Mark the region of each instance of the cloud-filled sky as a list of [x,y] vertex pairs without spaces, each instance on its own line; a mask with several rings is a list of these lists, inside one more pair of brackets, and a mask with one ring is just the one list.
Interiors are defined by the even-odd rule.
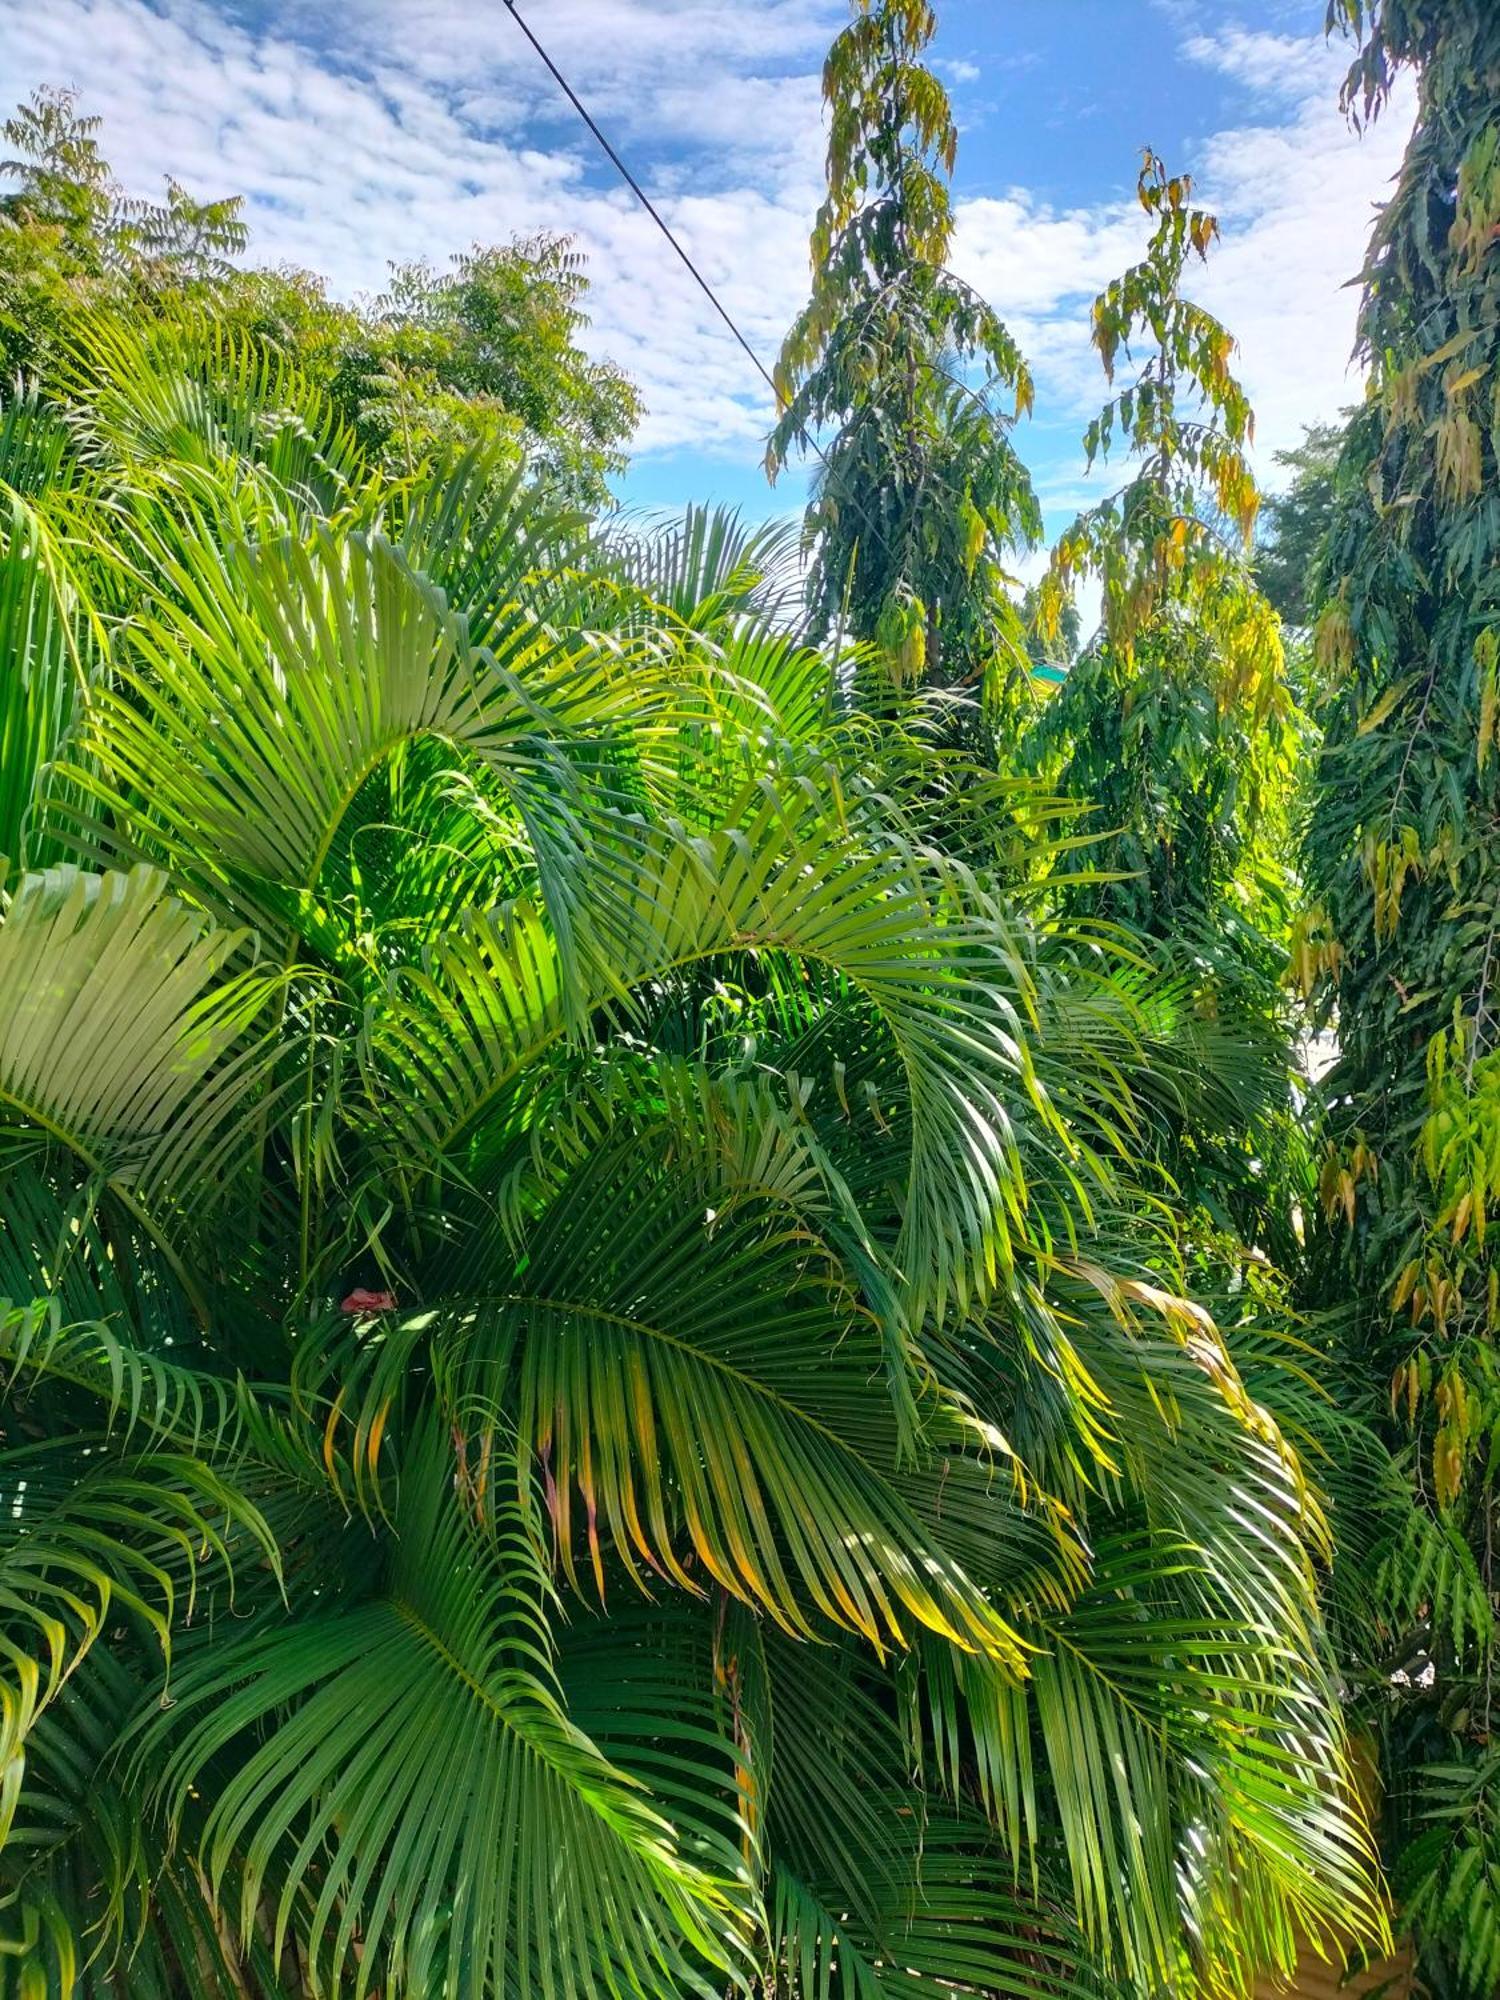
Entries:
[[[380,290],[388,261],[430,257],[544,227],[576,232],[593,276],[591,343],[633,373],[647,404],[624,497],[647,506],[726,498],[759,515],[797,504],[797,481],[769,493],[758,466],[770,414],[768,391],[559,94],[498,0],[48,0],[0,0],[0,102],[16,101],[38,83],[70,84],[104,121],[104,150],[129,191],[155,194],[169,171],[200,195],[245,194],[255,258],[313,267],[342,295]],[[1019,433],[1055,529],[1086,496],[1077,436],[1104,392],[1087,343],[1088,303],[1105,280],[1138,256],[1146,230],[1132,193],[1140,147],[1153,144],[1220,214],[1225,240],[1194,288],[1239,338],[1263,463],[1358,392],[1350,364],[1357,275],[1373,211],[1398,165],[1411,114],[1404,99],[1361,138],[1348,129],[1335,100],[1348,51],[1322,40],[1322,0],[939,0],[938,61],[960,120],[955,264],[1007,318],[1038,378],[1037,414]],[[823,176],[818,68],[847,0],[517,0],[522,12],[643,181],[747,337],[768,363],[807,288],[806,237]]]

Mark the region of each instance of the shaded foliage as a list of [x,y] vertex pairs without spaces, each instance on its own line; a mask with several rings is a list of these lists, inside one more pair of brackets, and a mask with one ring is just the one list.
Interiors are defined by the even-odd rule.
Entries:
[[1500,18],[1483,0],[1342,2],[1330,14],[1360,42],[1344,98],[1356,118],[1376,116],[1402,70],[1415,70],[1419,113],[1398,183],[1372,237],[1359,327],[1370,387],[1341,453],[1320,581],[1315,644],[1327,691],[1321,766],[1305,861],[1310,894],[1298,962],[1323,1019],[1337,1026],[1338,1060],[1324,1083],[1327,1139],[1315,1249],[1314,1297],[1334,1310],[1347,1369],[1385,1399],[1385,1432],[1404,1454],[1411,1520],[1400,1557],[1383,1568],[1355,1668],[1385,1755],[1391,1870],[1430,1990],[1442,1996],[1489,1996],[1500,1982],[1492,1684],[1497,1285],[1495,1250],[1497,840],[1496,676],[1500,653],[1500,474],[1494,418],[1500,343]]
[[1344,445],[1345,424],[1325,424],[1306,426],[1302,444],[1275,454],[1275,463],[1291,476],[1285,489],[1265,498],[1259,515],[1255,559],[1257,582],[1285,624],[1301,631],[1311,626],[1316,610],[1317,578],[1335,508],[1337,469]]

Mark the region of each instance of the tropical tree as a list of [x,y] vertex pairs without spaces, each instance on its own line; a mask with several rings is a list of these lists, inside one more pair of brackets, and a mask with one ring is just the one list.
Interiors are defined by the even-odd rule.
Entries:
[[636,430],[642,409],[634,387],[618,366],[589,356],[578,342],[587,320],[588,277],[572,238],[546,233],[458,256],[442,274],[424,262],[393,268],[389,288],[367,315],[328,386],[368,450],[406,471],[440,445],[508,444],[512,454],[527,452],[535,475],[547,478],[571,504],[595,511],[609,503],[608,478],[625,468],[623,444]]
[[1385,1749],[1388,1853],[1428,1987],[1438,1995],[1490,1996],[1500,1983],[1500,1776],[1493,1745],[1495,1451],[1500,1395],[1496,1366],[1497,1047],[1496,675],[1500,668],[1500,469],[1493,418],[1500,345],[1500,17],[1482,0],[1433,7],[1416,0],[1338,0],[1329,18],[1359,39],[1344,98],[1357,117],[1377,115],[1400,73],[1415,72],[1418,117],[1393,197],[1377,220],[1365,273],[1359,338],[1371,379],[1339,464],[1315,627],[1320,666],[1330,685],[1306,866],[1310,895],[1300,946],[1303,968],[1339,1050],[1324,1092],[1327,1140],[1313,1294],[1338,1315],[1348,1372],[1386,1399],[1387,1437],[1405,1459],[1407,1511],[1380,1522],[1367,1572],[1368,1613],[1351,1669]]
[[20,368],[56,395],[67,393],[67,328],[80,312],[126,311],[171,322],[196,311],[284,351],[303,377],[322,389],[369,461],[408,474],[434,450],[485,446],[550,483],[561,502],[594,511],[610,505],[609,480],[625,468],[624,445],[640,421],[639,397],[624,372],[583,348],[589,277],[570,237],[545,232],[501,246],[476,246],[440,272],[424,262],[392,268],[388,292],[358,308],[336,301],[315,273],[242,266],[249,238],[241,197],[199,201],[169,175],[161,204],[125,196],[99,149],[100,119],[79,114],[73,93],[42,88],[1,129],[14,154],[0,169],[15,185],[0,197],[0,363],[8,379]]
[[238,197],[198,202],[170,176],[164,205],[125,198],[99,148],[100,119],[79,114],[72,91],[43,88],[34,92],[0,128],[14,154],[0,163],[0,173],[15,184],[0,198],[0,358],[10,376],[19,366],[34,374],[45,371],[71,318],[80,311],[132,303],[164,287],[209,283],[227,276],[230,256],[244,248],[247,236]]
[[39,89],[4,122],[3,137],[16,153],[0,164],[0,170],[18,184],[4,196],[3,213],[7,224],[27,223],[59,232],[77,266],[97,272],[102,263],[101,241],[109,224],[114,195],[111,173],[98,147],[99,119],[77,115],[75,93]]
[[0,353],[8,380],[22,364],[34,368],[70,311],[99,293],[105,283],[105,245],[114,196],[109,170],[98,149],[98,119],[79,117],[68,93],[39,91],[3,124],[3,137],[10,154],[0,165],[0,174],[13,184],[0,197]]
[[1144,258],[1103,290],[1092,309],[1093,340],[1113,393],[1083,438],[1090,468],[1117,453],[1128,464],[1124,481],[1062,532],[1036,596],[1034,618],[1043,645],[1056,636],[1081,578],[1094,577],[1101,591],[1101,622],[1016,754],[1073,805],[1059,829],[1082,845],[1090,867],[1064,875],[1055,890],[1065,911],[1122,930],[1151,967],[1146,984],[1181,1013],[1178,1031],[1237,1051],[1236,1083],[1197,1131],[1174,1120],[1160,1155],[1186,1212],[1286,1265],[1297,1249],[1290,1221],[1303,1149],[1292,1121],[1289,1007],[1282,986],[1291,888],[1287,868],[1298,718],[1287,687],[1278,619],[1258,588],[1247,558],[1259,498],[1248,460],[1253,414],[1232,366],[1235,342],[1223,325],[1183,291],[1189,263],[1206,259],[1219,233],[1214,216],[1192,204],[1192,182],[1147,151],[1138,181],[1141,207],[1154,226]]
[[0,926],[0,1548],[3,1984],[24,1995],[209,1996],[777,1993],[1238,1994],[1312,1935],[1378,1934],[1380,1919],[1316,1597],[1317,1493],[1184,1281],[1177,1233],[1141,1139],[1153,1117],[1192,1116],[1202,1068],[1153,1069],[1148,1021],[1114,964],[938,842],[919,743],[828,698],[846,665],[778,618],[777,544],[700,513],[655,540],[592,532],[483,451],[429,458],[392,481],[284,354],[208,320],[81,325],[60,404],[10,402],[0,437],[8,877]]
[[243,197],[229,197],[198,201],[178,181],[168,175],[164,204],[136,203],[128,204],[129,252],[139,266],[144,283],[156,290],[226,283],[236,270],[232,258],[247,247],[249,231],[242,219]]
[[776,376],[783,403],[765,459],[773,479],[795,451],[815,451],[820,462],[806,519],[812,630],[821,638],[841,630],[877,643],[899,684],[982,685],[996,693],[1025,666],[1025,643],[1004,566],[1008,549],[1035,542],[1040,521],[1030,482],[1009,438],[1013,418],[1031,405],[1031,379],[1019,351],[991,307],[947,267],[953,229],[949,184],[958,138],[946,91],[921,58],[937,25],[929,0],[853,0],[853,19],[833,43],[822,78],[830,125],[826,194],[811,236],[812,295],[784,341]]
[[1258,519],[1254,568],[1260,587],[1285,624],[1301,632],[1312,625],[1315,609],[1312,599],[1335,504],[1338,465],[1345,442],[1346,423],[1318,423],[1305,427],[1301,444],[1275,454],[1275,463],[1290,477],[1284,489],[1265,497]]

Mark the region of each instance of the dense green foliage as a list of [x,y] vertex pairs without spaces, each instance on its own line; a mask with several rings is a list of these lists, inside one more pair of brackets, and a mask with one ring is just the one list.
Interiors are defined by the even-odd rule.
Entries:
[[504,446],[508,457],[527,453],[532,472],[566,500],[585,508],[607,504],[606,476],[624,468],[621,442],[633,432],[641,412],[633,386],[615,365],[588,357],[579,345],[587,287],[581,259],[566,238],[546,234],[455,258],[446,274],[423,265],[402,266],[344,353],[328,385],[336,409],[347,412],[365,450],[408,474],[434,449],[480,444]]
[[1045,635],[1053,632],[1077,578],[1093,573],[1102,583],[1103,621],[1027,745],[1037,762],[1100,828],[1089,858],[1117,879],[1083,893],[1089,908],[1155,940],[1197,950],[1234,928],[1224,906],[1272,868],[1265,823],[1285,850],[1284,825],[1278,825],[1288,712],[1277,623],[1248,570],[1245,551],[1259,499],[1246,457],[1250,409],[1230,366],[1234,342],[1220,323],[1182,294],[1188,256],[1206,256],[1217,229],[1213,217],[1190,206],[1191,183],[1148,156],[1140,177],[1140,204],[1156,223],[1147,257],[1099,296],[1093,312],[1094,341],[1111,384],[1123,354],[1135,371],[1088,429],[1084,445],[1090,464],[1118,449],[1131,465],[1125,484],[1076,520],[1057,541],[1036,611]]
[[1031,910],[959,768],[937,796],[922,736],[851,701],[862,677],[775,620],[777,546],[700,515],[644,545],[584,531],[485,452],[435,456],[393,481],[286,358],[219,327],[82,328],[62,403],[7,406],[8,799],[21,801],[0,938],[0,1266],[7,1375],[3,1446],[6,1977],[36,1992],[160,1995],[722,1991],[912,1995],[943,1979],[1001,1994],[1240,1993],[1304,1933],[1375,1936],[1380,1922],[1315,1593],[1322,1512],[1262,1388],[1284,1371],[1239,1301],[1245,1368],[1185,1279],[1182,1236],[1142,1135],[1236,1082],[1236,1063],[1090,933]]
[[0,127],[0,136],[14,152],[0,164],[0,173],[14,183],[0,199],[0,356],[8,380],[21,367],[34,376],[44,373],[73,314],[106,303],[143,310],[155,294],[218,284],[231,275],[228,254],[243,249],[246,237],[238,199],[196,202],[170,178],[164,205],[127,200],[117,188],[98,144],[99,118],[77,114],[72,92],[40,89]]
[[[0,2000],[469,2000],[761,1993],[775,2000],[1248,2000],[1261,1975],[1385,1945],[1387,1889],[1433,2000],[1493,2000],[1500,1987],[1500,1780],[1492,1734],[1500,1129],[1496,788],[1500,781],[1500,19],[1486,0],[1333,0],[1359,51],[1346,102],[1364,118],[1415,68],[1422,116],[1364,276],[1365,406],[1282,459],[1292,482],[1261,518],[1232,334],[1189,296],[1218,226],[1152,152],[1142,162],[1146,249],[1093,308],[1108,398],[1084,445],[1120,482],[1068,529],[1024,598],[1004,569],[1039,521],[1011,431],[1031,378],[996,313],[948,271],[956,133],[925,0],[854,0],[823,77],[831,140],[809,302],[786,340],[769,465],[821,457],[803,537],[703,511],[629,531],[608,513],[635,392],[582,347],[586,278],[554,235],[394,271],[385,297],[355,310],[306,273],[246,268],[238,201],[127,201],[68,94],[40,92],[8,122],[1,236],[0,659]],[[1383,1777],[1378,1857],[1360,1794],[1369,1745]],[[1079,633],[1082,581],[1100,586],[1099,630]]]
[[1500,16],[1488,0],[1346,0],[1332,11],[1362,38],[1347,97],[1360,113],[1374,115],[1403,67],[1417,70],[1418,121],[1399,181],[1372,238],[1360,329],[1371,385],[1344,443],[1321,578],[1316,647],[1331,691],[1305,864],[1313,904],[1300,946],[1303,970],[1337,1032],[1338,1059],[1324,1086],[1328,1135],[1313,1295],[1337,1314],[1338,1344],[1350,1376],[1385,1404],[1385,1427],[1405,1456],[1419,1520],[1359,1657],[1367,1713],[1384,1739],[1391,1874],[1434,1993],[1483,2000],[1500,1986],[1500,1775],[1493,1738],[1495,1451],[1500,1398],[1495,1352],[1500,1272],[1493,1229],[1500,1178],[1496,978],[1500,971],[1500,845],[1497,841],[1500,588]]
[[1287,1148],[1297,1149],[1290,1118],[1290,1020],[1280,989],[1291,887],[1288,866],[1298,720],[1287,689],[1278,626],[1245,558],[1259,498],[1246,456],[1251,420],[1227,329],[1182,292],[1188,261],[1206,259],[1218,232],[1214,217],[1191,205],[1192,184],[1148,153],[1139,178],[1140,205],[1154,225],[1146,256],[1097,298],[1092,335],[1113,393],[1083,440],[1090,465],[1116,452],[1128,460],[1128,477],[1059,536],[1035,609],[1044,638],[1055,635],[1080,576],[1101,582],[1102,626],[1078,652],[1064,683],[1021,743],[1017,758],[1069,802],[1058,829],[1086,847],[1089,875],[1056,891],[1061,909],[1127,934],[1160,985],[1177,993],[1204,1033],[1241,1046],[1247,1060],[1243,1087],[1232,1102],[1215,1102],[1201,1128],[1176,1123],[1159,1156],[1192,1228],[1271,1252],[1283,1268],[1294,1253]]
[[1257,583],[1284,623],[1300,633],[1312,624],[1317,574],[1335,506],[1338,466],[1345,439],[1345,426],[1331,423],[1307,426],[1301,445],[1275,453],[1275,464],[1290,477],[1284,489],[1266,499],[1258,516],[1255,558]]
[[80,312],[116,312],[172,324],[195,312],[277,348],[319,389],[370,460],[395,473],[410,473],[434,449],[487,446],[518,466],[523,457],[564,502],[595,510],[609,504],[608,478],[624,466],[621,448],[641,415],[635,389],[617,367],[587,355],[578,337],[586,322],[587,277],[568,238],[547,234],[457,255],[444,272],[423,263],[393,268],[388,293],[359,309],[331,300],[320,278],[300,270],[245,268],[231,261],[249,238],[238,198],[197,202],[171,179],[162,205],[129,200],[117,189],[98,145],[99,120],[79,115],[69,92],[39,91],[2,128],[13,155],[0,166],[13,185],[0,199],[0,367],[8,381],[19,367],[60,395],[68,393],[67,330]]

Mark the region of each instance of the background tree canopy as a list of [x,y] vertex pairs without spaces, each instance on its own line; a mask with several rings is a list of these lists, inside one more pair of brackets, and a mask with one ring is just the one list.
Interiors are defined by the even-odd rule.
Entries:
[[[1232,334],[1190,295],[1218,225],[1154,152],[1142,160],[1143,257],[1099,294],[1091,325],[1108,397],[1084,444],[1119,483],[1063,533],[1030,594],[1005,569],[1039,524],[1011,427],[1031,380],[1000,319],[947,270],[956,130],[917,0],[856,0],[824,73],[830,143],[809,303],[786,340],[770,467],[807,448],[822,462],[802,532],[702,510],[643,526],[609,512],[635,392],[584,346],[585,272],[554,235],[394,271],[384,297],[352,308],[306,273],[247,269],[238,202],[127,201],[71,97],[43,89],[11,119],[0,238],[0,794],[0,1992],[36,2000],[286,2000],[771,1994],[778,2000],[1244,2000],[1314,1951],[1356,1964],[1403,1938],[1436,2000],[1488,2000],[1500,1987],[1500,1779],[1491,1742],[1495,1123],[1493,826],[1500,29],[1484,0],[1340,2],[1361,116],[1413,65],[1424,112],[1365,275],[1366,404],[1310,437],[1262,528]],[[1073,593],[1092,574],[1103,612],[1084,632]]]
[[1373,1618],[1356,1645],[1364,1708],[1380,1735],[1387,1770],[1392,1874],[1436,1992],[1488,1996],[1500,1985],[1500,1769],[1491,1732],[1494,1606],[1497,1271],[1491,1233],[1500,1160],[1494,985],[1500,910],[1495,823],[1496,670],[1500,657],[1500,500],[1495,419],[1500,338],[1500,17],[1482,0],[1439,8],[1409,4],[1340,8],[1362,41],[1346,94],[1361,116],[1376,116],[1400,69],[1416,69],[1420,115],[1399,183],[1372,236],[1360,333],[1371,386],[1344,439],[1315,593],[1318,661],[1330,689],[1304,859],[1309,892],[1303,964],[1322,1019],[1336,1026],[1339,1059],[1325,1082],[1326,1147],[1308,1283],[1348,1374],[1378,1391],[1381,1429],[1401,1455],[1421,1512],[1387,1560]]
[[388,292],[357,307],[332,300],[316,274],[290,269],[245,269],[230,260],[249,240],[238,198],[197,203],[173,180],[161,206],[126,199],[98,148],[99,119],[80,115],[71,92],[43,88],[4,125],[10,190],[0,196],[0,364],[9,378],[19,368],[64,395],[69,326],[80,309],[174,322],[197,312],[273,346],[321,391],[372,462],[408,475],[436,448],[487,445],[553,487],[565,502],[590,510],[609,505],[608,478],[624,467],[623,448],[642,414],[634,388],[618,368],[589,356],[577,339],[586,321],[587,278],[569,238],[546,234],[458,254],[442,272],[424,263],[393,268]]
[[876,640],[900,682],[926,678],[944,686],[1009,681],[1024,659],[1023,638],[1001,560],[1009,547],[1035,542],[1041,522],[1028,477],[1009,439],[1010,420],[1031,405],[1030,372],[991,306],[946,268],[953,220],[947,184],[958,136],[945,90],[919,58],[936,30],[928,0],[890,0],[890,4],[857,8],[826,59],[823,87],[829,114],[828,191],[812,235],[813,294],[784,342],[776,376],[784,400],[765,461],[773,479],[795,450],[816,450],[820,463],[805,529],[811,561],[809,601],[818,637],[841,631]]

